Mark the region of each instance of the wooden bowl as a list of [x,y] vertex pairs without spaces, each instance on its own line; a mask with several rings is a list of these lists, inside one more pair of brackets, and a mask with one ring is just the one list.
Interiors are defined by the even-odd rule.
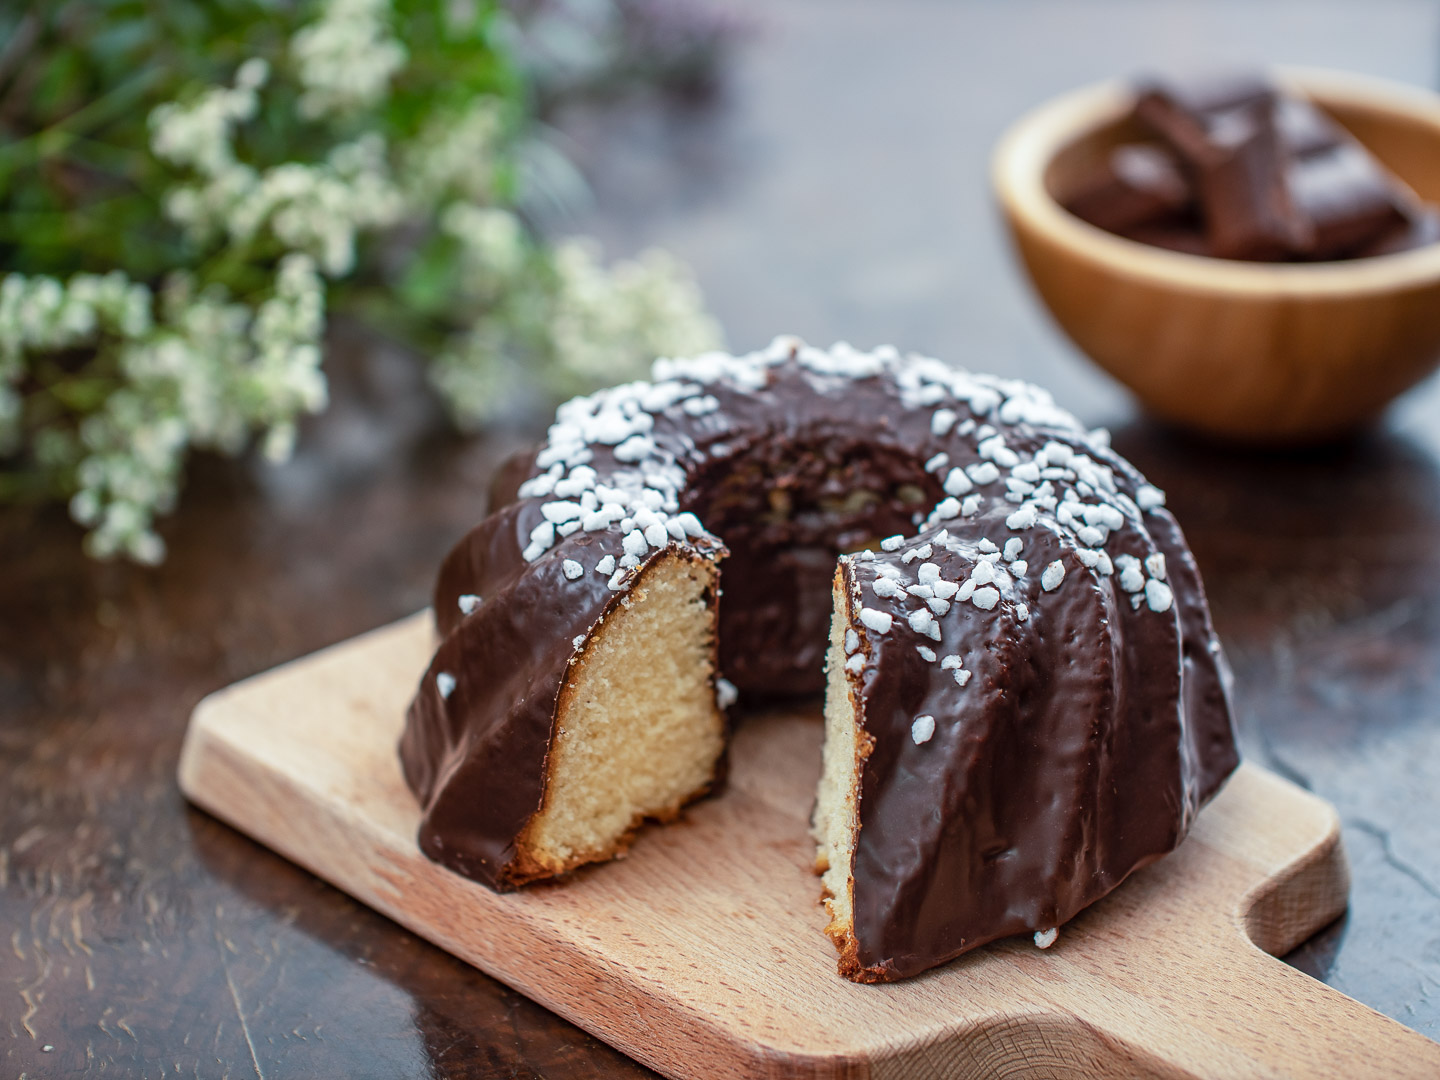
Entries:
[[[1064,331],[1091,358],[1131,388],[1148,409],[1167,421],[1212,435],[1255,443],[1304,443],[1334,436],[1376,417],[1393,398],[1428,374],[1440,359],[1440,244],[1380,257],[1311,264],[1258,264],[1191,255],[1155,248],[1105,232],[1068,213],[1060,204],[1088,163],[1117,143],[1140,137],[1126,119],[1135,97],[1118,81],[1074,91],[1031,112],[1012,127],[995,151],[991,174],[1005,217],[1033,284]],[[1440,95],[1379,79],[1308,69],[1281,69],[1276,80],[1312,99],[1428,201],[1440,203]]]

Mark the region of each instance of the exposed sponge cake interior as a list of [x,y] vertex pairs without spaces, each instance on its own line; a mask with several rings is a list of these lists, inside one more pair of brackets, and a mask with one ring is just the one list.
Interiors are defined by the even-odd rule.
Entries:
[[851,628],[843,567],[837,569],[833,591],[833,612],[826,666],[825,731],[822,773],[818,789],[813,824],[817,846],[817,869],[821,869],[825,904],[831,920],[826,932],[843,954],[852,952],[853,904],[851,870],[858,824],[858,780],[863,748],[858,733],[857,705],[846,669],[845,634]]
[[611,857],[625,847],[630,833],[646,818],[668,819],[711,786],[724,745],[725,718],[716,705],[714,685],[714,617],[716,570],[713,562],[666,553],[648,565],[634,588],[591,634],[557,703],[557,729],[548,761],[544,803],[518,839],[520,876],[530,878],[560,873],[582,863]]

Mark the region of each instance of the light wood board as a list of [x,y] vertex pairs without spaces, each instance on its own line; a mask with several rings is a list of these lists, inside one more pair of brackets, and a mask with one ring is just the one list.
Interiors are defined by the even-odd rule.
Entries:
[[1176,853],[1142,872],[1068,925],[1048,952],[1019,939],[985,948],[913,980],[885,986],[859,986],[838,978],[820,907],[808,826],[822,735],[818,712],[776,713],[746,722],[735,740],[731,784],[723,795],[695,805],[680,824],[647,828],[624,861],[584,869],[569,882],[501,896],[427,861],[416,847],[418,809],[401,778],[395,748],[405,706],[433,647],[429,616],[421,614],[233,686],[202,701],[192,717],[179,771],[188,798],[350,894],[668,1076],[877,1077],[1440,1077],[1440,1046],[1274,959],[1342,913],[1349,882],[1335,813],[1327,804],[1259,768],[1243,765]]

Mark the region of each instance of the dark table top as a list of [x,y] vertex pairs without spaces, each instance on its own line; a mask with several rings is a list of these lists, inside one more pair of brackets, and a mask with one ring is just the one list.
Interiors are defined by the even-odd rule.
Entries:
[[[1432,381],[1401,402],[1382,429],[1346,445],[1302,455],[1254,457],[1186,441],[1137,419],[1124,394],[1055,334],[1014,268],[987,195],[986,156],[998,133],[1024,108],[1079,83],[1144,67],[1263,60],[1336,66],[1433,85],[1440,25],[1435,5],[1408,2],[1239,4],[811,2],[754,3],[755,32],[734,59],[728,92],[705,108],[635,101],[570,113],[561,127],[595,181],[595,208],[577,223],[620,253],[658,242],[692,262],[735,347],[753,347],[781,330],[868,345],[886,341],[1045,384],[1088,421],[1112,426],[1117,446],[1166,490],[1197,554],[1235,673],[1246,754],[1336,803],[1355,875],[1350,913],[1288,958],[1309,972],[1431,1037],[1440,1037],[1440,516],[1440,386]],[[205,692],[423,607],[438,558],[477,516],[488,471],[535,428],[464,441],[448,433],[412,359],[342,326],[334,332],[331,411],[307,428],[296,461],[283,468],[197,460],[180,514],[164,529],[172,554],[161,570],[91,563],[78,553],[78,531],[58,512],[0,512],[0,1075],[529,1076],[649,1075],[640,1066],[183,803],[173,777],[187,713]]]

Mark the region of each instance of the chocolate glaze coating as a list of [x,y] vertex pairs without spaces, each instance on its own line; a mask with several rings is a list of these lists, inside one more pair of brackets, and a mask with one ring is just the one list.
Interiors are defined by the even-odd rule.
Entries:
[[[986,657],[967,696],[939,666],[921,661],[902,624],[875,648],[867,675],[865,717],[878,739],[863,776],[861,848],[856,859],[857,925],[865,965],[899,978],[1002,934],[1056,925],[1183,838],[1196,809],[1236,764],[1223,664],[1194,564],[1171,516],[1157,505],[1111,543],[1167,553],[1177,604],[1167,616],[1117,603],[1110,584],[1076,582],[1036,600],[1028,629],[1016,634],[1004,611],[951,610],[946,626]],[[668,540],[668,550],[723,562],[720,616],[721,670],[753,699],[820,690],[836,555],[889,535],[913,533],[942,498],[949,469],[979,464],[987,424],[1021,450],[1060,440],[1111,468],[1132,497],[1144,481],[1038,389],[1013,381],[957,373],[937,362],[835,348],[830,354],[779,340],[768,352],[737,360],[680,362],[660,374],[695,386],[688,399],[652,411],[650,459],[621,461],[614,446],[591,442],[581,454],[603,484],[627,472],[671,469],[675,499],[666,512],[696,514],[709,532]],[[555,458],[556,427],[548,447],[504,470],[494,486],[498,506],[445,559],[434,594],[441,645],[411,705],[400,750],[407,781],[422,802],[421,849],[449,867],[501,890],[524,882],[514,843],[540,805],[556,704],[572,658],[600,619],[633,587],[633,577],[615,586],[594,565],[623,551],[620,526],[573,531],[537,555],[532,535],[553,495],[521,495]],[[1003,518],[1015,509],[1002,478],[974,486],[972,514],[944,522],[956,538],[1021,535],[1036,556],[1065,542],[1041,527],[1007,534]],[[954,752],[914,758],[907,725],[921,702],[938,718],[965,715],[974,739],[954,741]],[[458,604],[468,594],[484,598],[468,615]],[[566,559],[584,568],[574,581],[563,572]],[[934,833],[923,853],[912,840]],[[440,674],[454,682],[442,696]]]
[[[1133,515],[1106,551],[1144,558],[1163,552],[1175,602],[1167,612],[1134,605],[1116,578],[1082,566],[1074,532],[1053,525],[1024,530],[1027,573],[1004,586],[992,611],[956,601],[939,620],[942,643],[912,629],[905,617],[920,607],[914,598],[879,598],[872,589],[881,565],[903,568],[903,554],[929,542],[943,578],[963,581],[979,562],[982,537],[1001,545],[1017,533],[1005,525],[1014,505],[1003,503],[962,523],[945,523],[952,545],[940,547],[931,528],[891,554],[841,560],[842,581],[856,603],[891,613],[895,623],[885,635],[859,628],[867,655],[863,671],[851,675],[871,749],[863,764],[858,801],[859,833],[852,869],[855,949],[850,977],[883,982],[916,974],[994,939],[1058,927],[1140,868],[1179,845],[1196,814],[1237,764],[1228,708],[1228,674],[1212,629],[1197,569],[1174,519],[1162,510]],[[1119,488],[1132,496],[1140,478],[1119,459],[1083,442],[1058,439],[1114,468]],[[959,654],[971,676],[961,688],[937,660]],[[1041,586],[1042,568],[1059,560],[1066,578],[1051,592]],[[934,717],[934,736],[917,745],[910,726],[921,715]],[[1010,431],[1009,446],[1024,451],[1026,445]],[[937,662],[922,658],[921,645],[935,652]]]

